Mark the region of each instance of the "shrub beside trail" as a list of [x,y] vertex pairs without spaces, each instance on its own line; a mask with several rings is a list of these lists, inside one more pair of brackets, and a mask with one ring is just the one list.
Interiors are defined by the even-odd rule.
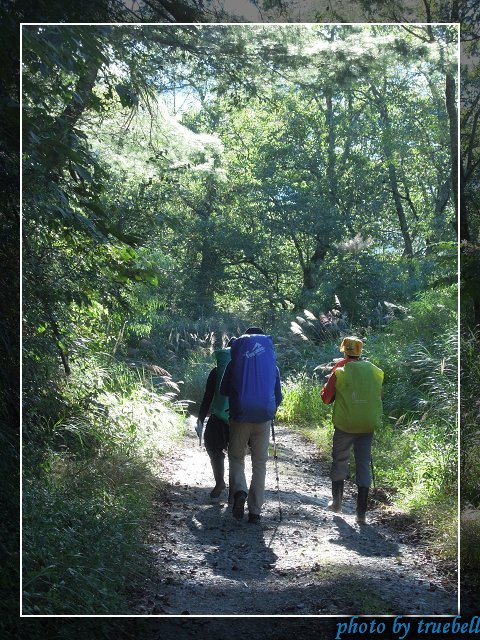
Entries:
[[[62,393],[69,401],[68,409],[60,416],[44,419],[42,430],[35,430],[35,440],[26,437],[23,454],[24,475],[23,480],[23,611],[27,614],[118,614],[126,612],[129,590],[144,579],[146,568],[143,541],[147,523],[151,517],[153,496],[159,487],[158,471],[162,458],[184,433],[185,423],[182,407],[171,402],[139,371],[133,371],[123,364],[94,359],[79,374],[66,381]],[[93,392],[95,397],[90,397],[85,408],[84,394]]]
[[[385,371],[384,396],[384,419],[382,427],[375,434],[372,456],[375,470],[376,484],[394,507],[420,518],[437,552],[446,557],[455,558],[457,553],[457,336],[455,303],[450,287],[420,296],[409,308],[407,319],[394,321],[382,331],[376,332],[358,330],[360,335],[364,334],[364,355]],[[324,456],[329,460],[332,438],[331,407],[322,404],[319,393],[324,381],[312,367],[309,372],[288,373],[284,383],[285,398],[277,415],[277,419],[300,431],[315,442]],[[337,343],[324,344],[323,350],[316,347],[319,362],[328,363]]]

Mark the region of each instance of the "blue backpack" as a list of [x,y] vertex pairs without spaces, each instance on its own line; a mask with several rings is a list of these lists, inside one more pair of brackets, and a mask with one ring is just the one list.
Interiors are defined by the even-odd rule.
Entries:
[[271,336],[260,334],[248,334],[241,336],[235,340],[231,347],[231,363],[230,396],[229,400],[230,410],[230,418],[238,422],[251,422],[256,423],[268,421],[274,418],[276,411],[275,383],[277,374],[276,357]]

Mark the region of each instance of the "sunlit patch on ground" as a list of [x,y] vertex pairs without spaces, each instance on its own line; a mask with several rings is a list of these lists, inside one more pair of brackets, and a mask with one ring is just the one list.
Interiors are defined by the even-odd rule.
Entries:
[[[438,574],[432,561],[423,555],[423,547],[403,541],[401,534],[378,522],[376,510],[369,513],[369,524],[361,527],[355,523],[354,491],[348,486],[343,514],[334,514],[325,509],[331,492],[327,465],[319,460],[313,445],[278,425],[276,431],[278,454],[279,486],[278,491],[273,458],[268,461],[266,483],[266,500],[260,526],[235,520],[227,503],[227,489],[217,501],[209,498],[213,482],[208,456],[193,430],[171,455],[164,471],[167,487],[158,498],[157,513],[148,542],[154,568],[153,577],[134,606],[135,612],[166,615],[184,614],[229,615],[311,615],[364,613],[369,614],[455,614],[457,604],[455,587]],[[246,457],[247,479],[251,472],[250,458]]]

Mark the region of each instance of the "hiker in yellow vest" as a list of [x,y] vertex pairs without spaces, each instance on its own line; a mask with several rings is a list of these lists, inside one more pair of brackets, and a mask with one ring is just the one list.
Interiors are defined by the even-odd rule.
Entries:
[[348,471],[349,458],[352,446],[354,450],[356,473],[356,482],[358,487],[356,513],[356,522],[365,525],[369,489],[371,482],[370,466],[371,462],[371,449],[374,431],[382,422],[383,371],[368,361],[360,358],[363,346],[363,341],[353,335],[343,339],[340,348],[345,357],[337,362],[321,392],[322,401],[326,404],[334,403],[332,419],[334,427],[331,474],[332,486],[332,499],[327,507],[334,512],[341,512],[344,484]]

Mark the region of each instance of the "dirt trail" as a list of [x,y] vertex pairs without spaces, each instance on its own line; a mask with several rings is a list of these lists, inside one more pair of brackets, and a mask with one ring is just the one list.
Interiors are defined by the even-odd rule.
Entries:
[[[269,615],[389,615],[432,615],[457,613],[456,584],[440,573],[422,541],[414,540],[388,525],[394,516],[387,516],[379,510],[369,511],[367,526],[357,526],[354,517],[354,486],[346,487],[344,513],[338,516],[325,509],[331,493],[326,462],[320,460],[314,446],[286,428],[276,426],[282,517],[280,522],[273,458],[267,464],[266,501],[260,525],[247,523],[247,511],[243,521],[235,521],[226,503],[227,491],[216,502],[210,498],[212,475],[207,453],[192,431],[166,461],[163,474],[168,489],[157,497],[157,517],[148,541],[156,578],[149,583],[134,605],[133,613],[146,615]],[[250,474],[250,460],[247,456],[247,479]]]

